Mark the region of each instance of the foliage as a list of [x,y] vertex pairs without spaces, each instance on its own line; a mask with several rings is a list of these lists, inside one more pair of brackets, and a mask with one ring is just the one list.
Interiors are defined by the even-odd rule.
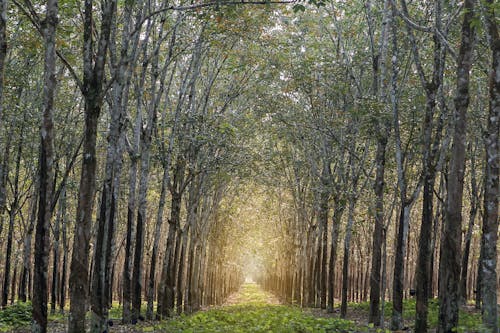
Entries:
[[31,321],[31,315],[32,307],[30,302],[22,303],[24,302],[18,302],[10,306],[9,306],[2,310],[0,310],[0,332],[11,332],[13,329],[24,326],[29,325]]
[[[457,332],[462,332],[481,331],[482,327],[480,312],[470,310],[467,308],[460,309],[459,321],[459,325],[457,328]],[[429,301],[428,324],[430,328],[435,328],[438,326],[439,310],[439,303],[437,299],[433,299]],[[416,299],[406,299],[403,303],[404,310],[403,313],[405,319],[409,321],[413,321],[416,315]],[[349,303],[349,309],[365,312],[369,311],[370,302],[362,302],[356,303]],[[392,302],[388,301],[385,305],[385,316],[388,320],[392,315]]]
[[283,333],[316,332],[320,333],[335,332],[349,332],[354,331],[354,323],[350,321],[336,318],[324,318],[316,317],[303,311],[297,307],[282,305],[270,305],[267,300],[268,296],[252,284],[245,284],[237,300],[241,304],[216,308],[189,316],[181,316],[173,320],[165,322],[157,327],[168,332],[203,333],[216,332],[253,333],[266,332]]

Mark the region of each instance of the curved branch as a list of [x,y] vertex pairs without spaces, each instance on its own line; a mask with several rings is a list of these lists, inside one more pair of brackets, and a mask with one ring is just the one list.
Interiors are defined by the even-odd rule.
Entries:
[[[29,0],[24,0],[28,8],[28,10],[21,5],[17,0],[13,0],[13,2],[18,8],[28,19],[32,24],[41,36],[43,37],[44,34],[41,25],[41,19],[33,8],[33,6]],[[79,77],[74,69],[65,57],[60,51],[61,50],[56,49],[56,54],[63,64],[66,67],[80,90],[83,92],[83,84]]]

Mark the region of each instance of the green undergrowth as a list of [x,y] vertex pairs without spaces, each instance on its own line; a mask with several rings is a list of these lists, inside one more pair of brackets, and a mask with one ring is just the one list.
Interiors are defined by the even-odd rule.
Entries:
[[211,309],[186,316],[181,316],[152,327],[146,327],[144,331],[160,331],[175,333],[209,333],[213,332],[230,333],[304,333],[353,332],[355,327],[353,322],[336,318],[326,318],[318,317],[303,311],[299,307],[273,304],[270,295],[261,291],[259,287],[253,284],[245,284],[237,296],[230,300],[236,305],[228,305]]
[[[32,305],[30,301],[26,302],[17,302],[13,304],[8,306],[4,309],[0,310],[0,332],[11,332],[16,329],[27,327],[31,324],[32,318]],[[48,322],[64,322],[67,318],[67,314],[57,312],[53,314],[49,313],[48,318]]]
[[167,332],[202,333],[216,332],[253,333],[265,333],[269,332],[278,333],[297,333],[316,332],[320,333],[335,332],[349,332],[354,331],[354,324],[350,321],[334,318],[319,318],[308,314],[295,307],[279,305],[255,304],[250,305],[237,305],[225,307],[197,313],[191,316],[182,316],[176,319],[160,324],[158,328]]
[[[133,332],[204,333],[300,333],[367,332],[388,332],[364,325],[360,326],[351,321],[327,316],[322,316],[295,306],[277,304],[276,300],[269,294],[262,291],[256,284],[245,284],[239,293],[229,299],[228,304],[190,315],[182,315],[163,322],[145,322],[135,327]],[[23,331],[31,324],[31,303],[18,302],[0,311],[0,333],[13,332],[19,330]],[[460,321],[456,332],[483,332],[480,313],[470,308],[460,311]],[[349,303],[348,312],[358,311],[356,316],[363,320],[368,318],[369,302]],[[411,328],[414,324],[415,310],[415,299],[404,300],[404,317]],[[437,300],[431,300],[429,306],[429,326],[433,328],[437,327],[439,306]],[[113,303],[110,313],[110,318],[116,319],[121,318],[122,308],[118,303]],[[49,322],[64,323],[67,319],[67,313],[58,313],[49,316]],[[389,321],[392,311],[392,302],[387,302],[385,306],[386,325]]]
[[[459,326],[457,329],[458,332],[474,332],[481,331],[482,324],[481,321],[481,314],[477,311],[469,311],[461,309],[459,316]],[[408,299],[403,301],[403,317],[410,322],[411,326],[413,326],[416,315],[416,299]],[[438,325],[439,303],[437,299],[432,299],[429,301],[428,326],[435,329]],[[351,309],[366,311],[367,314],[369,310],[369,302],[363,302],[357,303],[353,302],[348,304],[348,311]],[[392,313],[392,302],[386,302],[384,314],[388,324]]]
[[10,332],[14,329],[25,326],[30,325],[32,316],[31,315],[32,307],[30,302],[22,303],[24,302],[18,302],[9,306],[4,309],[0,310],[0,332]]

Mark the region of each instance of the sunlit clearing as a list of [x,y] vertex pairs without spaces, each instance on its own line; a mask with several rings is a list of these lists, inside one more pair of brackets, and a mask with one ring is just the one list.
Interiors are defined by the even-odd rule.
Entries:
[[222,247],[221,255],[226,265],[234,265],[241,273],[247,283],[258,283],[260,278],[276,266],[276,259],[281,251],[279,247],[286,243],[284,238],[282,218],[284,220],[283,208],[280,204],[276,193],[254,185],[246,185],[239,184],[238,188],[230,189],[235,194],[227,196],[221,203],[221,220],[225,224],[217,231],[224,230],[224,235],[216,235]]

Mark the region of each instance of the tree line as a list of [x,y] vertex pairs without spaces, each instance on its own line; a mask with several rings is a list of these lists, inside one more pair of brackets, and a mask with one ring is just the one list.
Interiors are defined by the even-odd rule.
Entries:
[[[219,304],[244,281],[245,263],[240,252],[253,221],[269,244],[258,248],[262,273],[251,272],[262,285],[286,301],[333,312],[335,299],[340,299],[340,316],[346,317],[349,301],[370,301],[369,321],[377,326],[384,325],[385,300],[392,299],[391,329],[403,329],[403,297],[416,296],[415,331],[427,332],[429,298],[440,298],[439,332],[451,332],[458,324],[458,307],[474,296],[488,330],[498,331],[496,300],[497,280],[496,254],[498,223],[499,42],[497,4],[491,0],[440,1],[372,0],[345,2],[294,2],[288,6],[272,3],[181,3],[113,0],[74,2],[0,1],[0,238],[2,242],[2,308],[15,301],[33,300],[33,332],[47,332],[47,311],[68,310],[68,332],[104,332],[109,326],[109,310],[115,299],[123,305],[122,322],[131,324],[143,318],[163,319],[178,313],[195,311],[206,305]],[[239,224],[237,210],[242,204],[240,188],[258,184],[256,195],[270,200],[260,203],[268,214],[253,212],[268,224],[250,219]]]

